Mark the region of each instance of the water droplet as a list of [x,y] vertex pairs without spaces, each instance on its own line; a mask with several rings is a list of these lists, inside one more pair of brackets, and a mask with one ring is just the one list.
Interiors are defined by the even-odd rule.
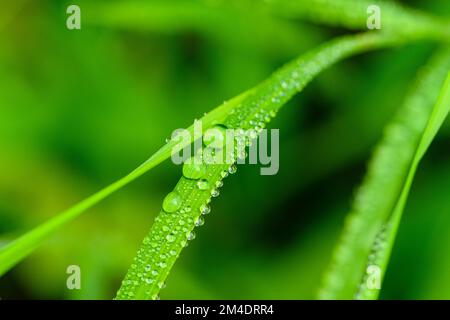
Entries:
[[192,231],[188,234],[187,239],[188,241],[192,241],[193,240],[196,238],[196,235],[194,231]]
[[225,170],[221,172],[221,176],[222,178],[226,178],[228,175],[228,171]]
[[245,150],[243,150],[239,152],[237,156],[238,158],[238,159],[242,160],[246,158],[247,156],[247,154]]
[[200,207],[200,211],[202,215],[206,215],[210,213],[211,211],[211,207],[209,205],[205,204]]
[[214,143],[214,147],[219,148],[223,147],[225,145],[226,139],[226,127],[223,125],[214,125],[213,127],[207,130],[206,131],[203,137],[203,141],[205,145],[205,146],[209,146],[210,144]]
[[254,129],[250,129],[249,132],[249,138],[253,140],[254,139],[257,137],[257,131]]
[[199,179],[205,175],[206,171],[206,166],[202,161],[201,159],[197,158],[191,157],[184,163],[182,171],[183,172],[183,176],[189,179]]
[[150,273],[154,276],[158,276],[159,272],[156,270],[154,270]]
[[177,253],[175,250],[171,250],[170,253],[173,257],[174,256],[178,254]]
[[148,278],[144,281],[148,284],[150,284],[154,282],[154,280],[150,278]]
[[167,267],[167,264],[164,262],[160,262],[159,265],[159,267],[163,269]]
[[151,270],[151,266],[150,265],[146,265],[144,269],[147,273],[148,272]]
[[159,288],[162,289],[166,288],[166,286],[165,282],[159,282],[158,285]]
[[202,179],[197,182],[197,187],[201,190],[205,190],[209,188],[209,183],[206,179]]
[[174,242],[176,238],[175,237],[173,234],[170,234],[166,236],[166,240],[169,242]]
[[172,213],[177,211],[181,206],[182,202],[182,199],[180,195],[175,191],[168,193],[163,202],[163,210],[168,213]]
[[220,180],[218,180],[215,184],[217,188],[221,188],[223,186],[223,182]]
[[215,188],[211,190],[211,196],[214,197],[218,197],[220,195],[220,191],[217,189]]
[[229,173],[231,174],[235,174],[237,172],[237,168],[236,164],[233,164],[233,166],[232,164],[228,170]]
[[201,215],[200,218],[199,216],[195,222],[195,225],[196,227],[203,226],[205,222],[203,217]]

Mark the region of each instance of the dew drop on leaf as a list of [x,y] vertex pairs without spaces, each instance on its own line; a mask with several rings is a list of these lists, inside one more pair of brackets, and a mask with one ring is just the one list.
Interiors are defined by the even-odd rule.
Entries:
[[206,165],[202,162],[201,158],[200,160],[196,158],[192,157],[191,157],[184,163],[182,171],[183,172],[183,176],[189,179],[199,179],[205,175],[206,171]]
[[158,285],[159,288],[162,289],[166,288],[166,286],[165,282],[159,282]]
[[205,222],[203,217],[201,215],[200,218],[199,216],[195,222],[195,225],[196,227],[203,226]]
[[216,147],[220,148],[224,146],[226,142],[226,127],[223,125],[214,125],[211,129],[207,130],[204,136],[203,137],[203,141],[205,145],[205,146],[209,146],[210,144],[214,143],[214,147]]
[[211,196],[214,197],[218,197],[220,195],[220,191],[217,189],[215,188],[211,190]]
[[203,190],[205,190],[209,188],[209,183],[206,179],[202,179],[198,181],[197,184],[198,189]]
[[228,170],[229,173],[232,174],[233,174],[237,172],[237,167],[234,163],[233,166],[232,164]]
[[182,199],[178,192],[174,191],[168,194],[165,198],[163,202],[163,210],[168,213],[172,213],[177,211],[181,206],[182,202]]
[[174,242],[175,240],[175,236],[172,234],[170,234],[166,236],[166,240],[169,242]]
[[192,241],[193,240],[196,238],[196,235],[194,231],[192,231],[188,234],[187,239],[188,241]]
[[200,207],[200,211],[202,215],[206,215],[210,213],[211,211],[211,207],[209,205],[205,204]]

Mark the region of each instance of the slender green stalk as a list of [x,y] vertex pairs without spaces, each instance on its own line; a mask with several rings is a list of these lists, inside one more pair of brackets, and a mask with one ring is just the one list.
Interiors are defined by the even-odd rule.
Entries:
[[[180,150],[189,142],[182,144],[171,141],[159,150],[140,166],[129,174],[117,181],[75,205],[67,210],[60,213],[51,219],[15,240],[0,249],[0,276],[2,275],[41,245],[44,240],[56,231],[88,209],[124,186],[136,179]],[[251,91],[247,91],[218,107],[202,118],[203,128],[205,130],[211,127],[215,122],[220,121],[227,115],[228,111],[234,107],[248,95]],[[187,130],[193,133],[193,125]]]
[[406,7],[394,2],[373,0],[312,0],[308,1],[286,0],[269,0],[267,3],[273,11],[285,16],[295,18],[300,17],[310,20],[315,23],[319,22],[328,25],[345,27],[359,30],[368,28],[367,23],[371,16],[375,15],[374,6],[379,7],[380,23],[380,31],[408,37],[419,37],[428,38],[432,37],[439,40],[450,41],[450,20],[444,19]]
[[448,80],[443,89],[439,102],[435,105],[441,87],[450,69],[450,49],[445,49],[433,58],[425,70],[419,75],[416,86],[400,111],[397,118],[386,129],[383,139],[377,148],[370,162],[367,175],[355,198],[351,212],[348,216],[341,240],[334,252],[333,260],[329,270],[325,275],[324,284],[319,296],[324,299],[351,299],[355,298],[368,299],[377,298],[380,289],[376,282],[380,282],[385,273],[388,260],[400,219],[417,166],[437,132],[448,112]]
[[[202,224],[202,212],[209,211],[209,203],[212,195],[217,194],[218,189],[222,184],[222,180],[230,169],[230,165],[213,165],[208,167],[204,178],[208,183],[208,188],[203,190],[198,188],[198,181],[182,177],[173,191],[181,200],[180,210],[175,214],[169,214],[163,210],[158,215],[148,235],[144,240],[127,274],[117,295],[117,299],[157,299],[159,292],[176,260],[189,239],[193,238],[193,231],[197,224]],[[239,129],[252,129],[256,132],[268,123],[281,107],[294,95],[301,90],[321,71],[340,60],[351,55],[392,44],[394,39],[385,37],[375,33],[344,37],[330,42],[311,52],[301,56],[282,68],[260,85],[253,89],[251,94],[246,97],[239,106],[232,111],[222,124],[228,128]]]
[[[344,58],[361,52],[403,43],[403,39],[384,35],[379,33],[370,33],[360,35],[344,37],[330,42],[290,63],[260,85],[234,98],[215,109],[202,118],[203,127],[204,131],[217,123],[222,123],[226,120],[231,121],[229,117],[230,112],[243,116],[253,114],[259,107],[253,99],[263,99],[264,103],[270,103],[272,109],[278,108],[291,98],[294,92],[301,90],[315,75],[325,68]],[[172,141],[164,146],[143,164],[128,175],[84,200],[13,241],[0,249],[0,276],[6,272],[26,257],[42,244],[48,237],[78,216],[105,198],[142,175],[178,151],[185,146]],[[238,122],[229,124],[233,127],[238,127]],[[243,128],[250,123],[239,123]],[[188,130],[193,132],[193,125]],[[249,106],[251,101],[253,103],[251,109]],[[288,91],[284,88],[288,84]],[[281,98],[276,96],[282,94]],[[257,89],[258,94],[254,94]]]

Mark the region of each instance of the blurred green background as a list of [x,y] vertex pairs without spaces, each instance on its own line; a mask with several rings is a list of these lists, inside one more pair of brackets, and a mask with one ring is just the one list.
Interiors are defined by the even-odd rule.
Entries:
[[[174,129],[185,127],[215,106],[263,80],[279,66],[323,42],[348,31],[275,16],[256,1],[194,1],[141,1],[124,7],[116,6],[128,1],[45,1],[18,0],[1,2],[0,22],[0,246],[131,171],[161,146]],[[333,67],[321,75],[283,109],[270,128],[280,128],[280,170],[277,176],[260,176],[258,166],[240,166],[237,175],[227,179],[221,197],[214,201],[206,225],[197,231],[197,237],[183,253],[173,269],[161,294],[161,299],[313,299],[316,294],[356,188],[363,177],[367,161],[386,124],[401,104],[418,69],[425,64],[437,44],[422,42],[352,58]],[[114,296],[142,240],[148,231],[166,193],[172,189],[181,174],[181,168],[168,161],[120,191],[72,223],[0,280],[0,298],[5,299],[110,299]],[[448,121],[420,167],[403,219],[382,293],[382,299],[450,299],[450,125]],[[403,3],[450,18],[450,2],[439,0],[404,1]],[[66,27],[66,7],[74,3],[81,6],[82,29],[69,31]],[[82,290],[66,289],[66,267],[73,264],[80,265],[82,274]]]

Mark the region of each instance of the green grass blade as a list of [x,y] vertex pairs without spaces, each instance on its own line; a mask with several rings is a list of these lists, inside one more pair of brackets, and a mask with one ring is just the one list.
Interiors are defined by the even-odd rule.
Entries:
[[[195,223],[202,216],[205,206],[209,206],[211,195],[222,183],[222,179],[226,176],[231,165],[212,165],[207,168],[205,178],[209,183],[209,188],[205,190],[197,189],[197,181],[182,177],[173,191],[180,196],[182,203],[180,211],[175,214],[169,214],[161,210],[150,230],[149,234],[145,238],[128,272],[117,295],[117,299],[156,299],[171,269],[191,235],[195,227]],[[350,55],[390,44],[392,44],[392,38],[385,38],[379,34],[372,33],[360,35],[344,37],[330,42],[313,51],[302,56],[282,68],[260,85],[222,122],[227,128],[240,129],[256,129],[254,123],[261,123],[261,119],[265,119],[263,125],[270,121],[269,115],[275,115],[281,107],[294,95],[301,90],[321,71],[338,61]]]
[[[182,34],[188,31],[198,33],[210,41],[232,48],[247,48],[251,50],[256,50],[260,53],[271,53],[275,47],[278,52],[288,52],[294,54],[307,47],[308,44],[315,43],[312,32],[305,32],[305,27],[282,19],[278,19],[269,13],[263,6],[257,5],[250,11],[239,5],[229,2],[223,2],[213,5],[200,1],[132,1],[109,2],[105,3],[88,1],[83,7],[86,14],[84,22],[91,26],[97,26],[109,29],[122,29],[148,33],[169,34]],[[266,40],[270,38],[270,43]]]
[[[417,168],[426,151],[431,144],[438,131],[444,122],[448,115],[450,110],[450,72],[442,88],[440,96],[434,108],[420,143],[404,186],[400,197],[393,212],[392,216],[388,219],[384,233],[386,246],[381,248],[373,253],[376,257],[376,260],[382,272],[380,276],[383,277],[386,271],[401,219]],[[381,290],[368,288],[364,281],[358,293],[360,298],[367,299],[377,299]]]
[[368,172],[362,185],[356,195],[352,210],[347,219],[341,240],[335,250],[331,266],[325,275],[324,284],[319,294],[321,299],[351,299],[355,298],[368,299],[377,298],[379,291],[378,286],[368,285],[371,276],[376,276],[380,282],[385,273],[390,252],[417,166],[428,148],[449,111],[449,82],[448,77],[436,106],[439,90],[444,82],[450,69],[450,50],[446,49],[434,57],[427,68],[420,74],[414,90],[403,106],[394,122],[387,127],[383,139],[377,148],[370,162]]
[[412,9],[394,2],[387,1],[365,0],[315,0],[307,1],[285,0],[271,0],[267,2],[272,10],[284,16],[295,18],[300,17],[316,23],[320,23],[328,25],[346,27],[352,29],[367,29],[367,20],[371,14],[367,12],[369,7],[375,5],[379,6],[381,19],[381,31],[392,33],[409,37],[422,37],[426,38],[430,37],[446,41],[450,40],[450,23],[448,19],[444,19]]
[[[318,72],[339,60],[357,53],[383,47],[399,44],[403,41],[396,38],[374,33],[360,35],[344,37],[338,40],[334,40],[303,56],[282,68],[266,81],[258,86],[243,93],[220,106],[209,113],[202,118],[203,129],[205,130],[217,123],[224,123],[225,119],[231,119],[228,114],[235,111],[242,116],[256,110],[248,107],[250,97],[265,98],[267,103],[273,99],[277,99],[277,103],[271,103],[272,108],[282,106],[297,91],[301,90]],[[69,222],[105,198],[142,175],[181,149],[185,145],[178,145],[174,140],[165,145],[144,163],[128,175],[77,204],[67,210],[60,213],[53,218],[32,230],[0,249],[0,276],[6,272],[40,246],[42,242]],[[285,92],[281,87],[273,88],[274,83],[282,83],[286,79],[292,79],[291,70],[301,70],[301,72],[295,71],[302,77],[290,82],[289,92]],[[284,93],[280,98],[275,96],[280,93]],[[193,132],[193,125],[188,130]],[[274,93],[274,89],[279,90]]]
[[[145,162],[140,166],[129,174],[70,208],[60,213],[51,219],[3,247],[0,248],[0,276],[2,275],[41,245],[43,241],[66,224],[105,198],[150,170],[183,148],[188,143],[179,144],[175,141],[169,141]],[[230,109],[234,108],[252,91],[250,90],[238,96],[223,104],[201,118],[204,130],[209,129],[215,122],[221,122],[228,113]],[[186,130],[193,133],[193,125]]]
[[[255,3],[249,0],[242,0],[242,6],[237,6],[226,2],[213,6],[198,2],[177,2],[157,1],[144,3],[133,1],[104,4],[86,4],[88,14],[87,19],[88,24],[112,27],[118,27],[136,30],[151,30],[156,32],[171,33],[186,30],[194,30],[201,31],[212,36],[230,40],[232,44],[236,42],[238,37],[245,36],[237,33],[242,28],[251,29],[257,36],[246,37],[244,41],[257,43],[259,37],[264,39],[267,35],[276,36],[273,31],[278,32],[277,36],[290,34],[293,40],[300,36],[282,24],[265,15],[265,11],[272,12],[283,17],[305,19],[314,23],[344,27],[355,30],[367,30],[367,21],[370,15],[368,8],[374,5],[379,6],[381,15],[381,31],[412,38],[432,38],[438,40],[450,41],[450,20],[435,16],[393,2],[373,0],[311,0],[307,1],[289,0],[270,0],[259,3]],[[227,23],[231,15],[235,20],[235,26]],[[252,9],[252,15],[241,9],[247,6]],[[270,10],[265,10],[267,5]]]

